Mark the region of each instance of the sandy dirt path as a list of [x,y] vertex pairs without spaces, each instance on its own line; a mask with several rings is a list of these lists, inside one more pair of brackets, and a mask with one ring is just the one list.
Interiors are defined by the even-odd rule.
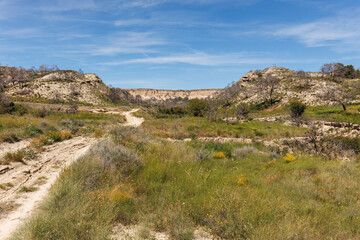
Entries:
[[125,112],[122,113],[123,117],[124,115],[127,121],[122,125],[125,126],[138,127],[144,122],[144,118],[139,118],[132,115],[132,114],[140,110],[138,109],[133,109],[133,110]]
[[[21,163],[12,163],[7,171],[0,174],[0,184],[4,184],[6,187],[0,190],[0,239],[7,239],[11,234],[22,222],[26,218],[36,209],[36,204],[46,196],[49,189],[63,169],[68,166],[87,151],[97,140],[92,138],[77,137],[72,139],[45,147],[44,151],[40,152],[36,160],[27,161],[26,165]],[[34,189],[32,192],[18,192],[25,187]]]

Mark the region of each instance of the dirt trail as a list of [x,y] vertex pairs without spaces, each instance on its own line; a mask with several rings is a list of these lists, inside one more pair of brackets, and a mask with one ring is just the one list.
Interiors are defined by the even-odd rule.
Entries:
[[132,115],[132,113],[134,113],[138,111],[140,109],[133,109],[133,110],[125,112],[122,113],[123,117],[124,115],[127,120],[126,123],[123,124],[123,126],[127,126],[138,127],[144,122],[144,118],[139,118]]
[[[40,152],[36,160],[27,161],[25,165],[21,163],[12,163],[7,171],[0,174],[0,184],[3,184],[4,189],[0,189],[0,239],[5,239],[9,237],[12,232],[16,229],[23,220],[29,216],[32,211],[36,208],[36,204],[45,197],[50,187],[55,181],[62,169],[69,165],[88,150],[96,141],[97,139],[81,137],[77,137],[72,139],[45,147],[45,151]],[[24,186],[33,191],[20,193],[19,190],[24,189]]]

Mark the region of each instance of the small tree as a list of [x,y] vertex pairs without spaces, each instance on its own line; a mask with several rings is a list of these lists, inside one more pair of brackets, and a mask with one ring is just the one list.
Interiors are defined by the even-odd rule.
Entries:
[[249,104],[244,103],[240,103],[236,108],[235,110],[235,114],[237,118],[238,119],[244,117],[242,118],[246,118],[248,115],[250,111],[250,109],[248,105]]
[[298,118],[303,115],[304,112],[306,108],[306,105],[303,103],[298,101],[294,101],[290,103],[289,108],[291,116],[291,117],[296,118]]
[[329,89],[321,95],[319,97],[326,101],[335,102],[340,103],[342,106],[344,111],[346,111],[347,110],[346,105],[354,98],[355,94],[352,90],[353,89],[346,89],[338,87],[338,88]]
[[257,86],[260,93],[265,97],[265,101],[269,103],[270,107],[271,106],[275,103],[276,91],[279,86],[280,80],[278,77],[271,75],[267,75],[259,79],[258,83],[257,81]]
[[199,117],[203,117],[205,114],[209,109],[209,104],[206,100],[196,99],[191,99],[193,100],[189,100],[188,105],[189,112],[194,116]]
[[355,69],[353,65],[348,65],[344,67],[344,76],[345,78],[349,78],[352,79],[356,77],[356,74]]

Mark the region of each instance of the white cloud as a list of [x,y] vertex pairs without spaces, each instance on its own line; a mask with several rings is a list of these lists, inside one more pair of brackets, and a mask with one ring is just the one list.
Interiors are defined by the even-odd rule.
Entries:
[[36,28],[24,28],[20,29],[8,29],[0,31],[0,36],[4,36],[14,38],[28,38],[39,37],[43,37],[43,35],[40,29]]
[[145,53],[150,53],[155,52],[154,47],[167,44],[167,42],[153,32],[119,32],[109,36],[97,39],[97,44],[91,44],[80,46],[78,50],[70,52],[75,53],[83,53],[92,55],[97,56],[112,56],[120,54]]
[[281,59],[261,57],[262,56],[254,56],[253,54],[243,53],[227,54],[223,54],[213,55],[202,52],[194,52],[196,53],[181,54],[166,56],[149,57],[143,58],[138,58],[120,61],[106,62],[101,64],[112,66],[130,64],[178,64],[178,63],[195,65],[206,66],[227,66],[231,65],[254,64],[264,64],[285,63],[294,62],[294,60]]
[[309,47],[318,47],[329,46],[338,51],[360,51],[360,23],[359,10],[355,11],[352,11],[351,14],[344,12],[340,15],[303,24],[284,26],[278,28],[270,33],[269,34],[282,37],[294,37]]

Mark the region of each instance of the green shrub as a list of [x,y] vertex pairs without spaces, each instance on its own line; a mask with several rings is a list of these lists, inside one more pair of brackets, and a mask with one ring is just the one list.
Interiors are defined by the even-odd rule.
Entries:
[[30,125],[26,127],[25,132],[26,135],[30,137],[35,137],[41,134],[43,134],[42,128],[41,130],[39,127],[38,127],[32,124],[30,124]]
[[306,105],[298,101],[294,101],[290,103],[289,108],[291,116],[295,118],[300,117],[304,112],[306,108]]
[[57,132],[50,132],[46,133],[46,136],[50,142],[55,143],[53,142],[58,142],[62,141],[61,133]]
[[189,112],[194,116],[197,117],[203,117],[205,114],[209,109],[209,104],[206,100],[196,99],[191,99],[193,100],[189,100],[188,105]]
[[165,108],[160,108],[158,109],[159,113],[164,114],[174,115],[181,116],[185,116],[183,115],[187,114],[187,110],[183,107],[177,106],[173,107]]

